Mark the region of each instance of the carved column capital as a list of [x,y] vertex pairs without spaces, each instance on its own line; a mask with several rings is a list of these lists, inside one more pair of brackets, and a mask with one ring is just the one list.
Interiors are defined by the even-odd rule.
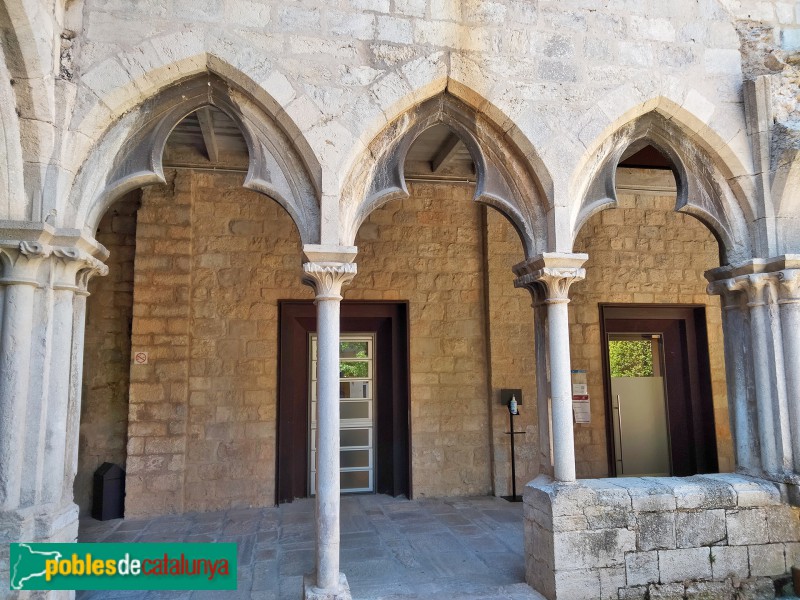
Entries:
[[528,289],[532,293],[534,306],[545,304],[568,303],[569,288],[573,283],[584,279],[586,274],[582,266],[588,258],[587,254],[543,253],[537,257],[529,259],[512,267],[517,278],[514,283],[515,287]]
[[800,303],[800,269],[787,269],[780,271],[777,274],[779,298],[778,304],[789,304]]
[[585,269],[576,267],[545,267],[536,271],[523,274],[515,280],[515,287],[524,287],[530,290],[534,298],[534,306],[538,303],[552,304],[569,302],[569,290],[572,284],[585,278]]
[[731,310],[742,309],[747,306],[747,296],[743,289],[739,286],[734,285],[732,279],[723,279],[710,282],[707,286],[707,293],[710,295],[716,295],[720,296],[722,310]]
[[343,286],[349,284],[357,273],[357,267],[355,263],[322,262],[305,262],[303,266],[303,283],[314,288],[317,300],[342,300],[341,291]]
[[[22,241],[17,244],[0,247],[0,264],[2,264],[2,275],[0,285],[11,285],[15,284],[30,285],[35,287],[50,286],[54,289],[71,290],[80,293],[85,293],[89,278],[94,275],[106,275],[109,269],[105,264],[84,250],[70,246],[53,246],[40,242]],[[51,261],[51,267],[49,271],[49,279],[46,272],[40,273],[40,268],[45,260]]]
[[2,277],[0,277],[0,285],[28,285],[36,287],[41,286],[38,278],[39,268],[43,260],[51,255],[52,247],[38,242],[23,241],[0,247],[0,265],[2,265]]
[[54,260],[52,284],[54,289],[70,290],[80,294],[88,295],[87,289],[89,280],[96,275],[104,276],[108,274],[108,267],[104,263],[78,248],[70,247],[53,247],[52,252]]
[[769,304],[772,300],[772,290],[776,277],[774,273],[754,273],[735,277],[723,281],[730,292],[740,291],[746,294],[748,307],[757,307]]

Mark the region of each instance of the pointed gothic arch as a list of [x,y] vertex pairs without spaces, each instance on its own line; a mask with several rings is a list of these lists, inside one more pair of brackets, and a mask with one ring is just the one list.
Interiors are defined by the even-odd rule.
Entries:
[[476,184],[473,200],[494,207],[511,222],[521,239],[526,257],[535,256],[546,250],[548,233],[547,218],[551,203],[529,160],[498,126],[484,115],[457,98],[445,92],[418,105],[396,118],[371,142],[363,157],[352,169],[344,185],[341,202],[341,244],[354,245],[359,227],[373,211],[392,200],[409,196],[405,178],[405,163],[408,152],[414,142],[425,130],[443,123],[465,144],[475,164]]
[[107,208],[127,192],[143,186],[165,182],[162,161],[164,148],[172,130],[186,116],[205,106],[213,106],[224,112],[238,125],[247,145],[250,159],[244,187],[261,193],[278,202],[290,215],[297,226],[304,243],[317,243],[319,239],[319,207],[317,182],[313,179],[292,140],[269,112],[240,87],[212,72],[207,72],[175,83],[148,99],[116,122],[103,136],[93,149],[75,181],[66,211],[65,221],[94,231]]
[[692,215],[706,225],[719,242],[721,264],[739,262],[752,257],[753,243],[748,223],[752,222],[751,209],[740,186],[731,184],[727,175],[731,171],[717,153],[713,152],[708,144],[703,144],[673,115],[664,115],[660,110],[654,109],[623,124],[604,139],[593,146],[596,150],[593,159],[584,163],[589,166],[575,175],[577,199],[571,213],[571,233],[573,243],[582,227],[592,215],[602,210],[617,207],[616,182],[616,169],[624,153],[629,149],[636,150],[651,144],[672,163],[677,189],[677,199],[675,210]]

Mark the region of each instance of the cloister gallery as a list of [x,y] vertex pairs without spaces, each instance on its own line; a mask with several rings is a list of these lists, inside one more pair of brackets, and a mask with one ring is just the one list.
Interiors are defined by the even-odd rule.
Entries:
[[[125,519],[280,504],[315,497],[316,563],[296,597],[346,599],[351,593],[340,567],[340,495],[383,494],[413,499],[487,495],[524,497],[525,581],[546,599],[773,598],[777,580],[800,562],[800,51],[800,4],[775,0],[203,0],[2,0],[0,18],[0,579],[7,580],[9,542],[76,541],[79,517],[91,512],[93,474],[105,462],[125,469]],[[517,404],[513,458],[508,434],[510,398]]]

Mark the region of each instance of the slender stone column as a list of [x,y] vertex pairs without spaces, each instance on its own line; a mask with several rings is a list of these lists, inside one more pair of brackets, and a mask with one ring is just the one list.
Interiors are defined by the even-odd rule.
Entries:
[[316,569],[316,585],[310,590],[306,588],[306,598],[343,598],[346,586],[339,571],[340,525],[339,368],[340,315],[341,289],[353,279],[356,273],[355,263],[329,262],[305,262],[304,267],[304,283],[312,286],[316,292],[318,348],[317,377],[317,445],[316,522],[317,542]]
[[[82,364],[83,346],[82,341],[79,348],[75,348],[75,336],[82,340],[85,317],[85,296],[81,297],[82,312],[76,319],[75,300],[78,294],[86,293],[79,285],[78,272],[107,273],[108,267],[73,248],[53,248],[52,283],[53,294],[52,317],[52,336],[49,369],[47,412],[44,438],[45,442],[42,500],[46,502],[56,502],[62,499],[66,478],[72,485],[71,469],[68,465],[68,441],[72,442],[69,423],[80,420],[79,408],[70,402],[70,394],[73,360],[79,360]],[[80,331],[75,330],[76,320]]]
[[735,460],[738,470],[756,475],[761,469],[759,438],[757,430],[757,410],[755,404],[755,388],[753,378],[751,329],[746,293],[735,289],[731,279],[709,283],[708,294],[721,296],[723,337],[729,411],[731,427],[734,439]]
[[15,508],[19,506],[22,478],[24,423],[29,392],[34,300],[35,290],[40,286],[37,277],[41,261],[51,253],[49,247],[37,243],[21,242],[16,250],[0,249],[3,261],[3,271],[0,283],[4,288],[2,318],[2,330],[0,334],[0,510]]
[[730,289],[745,291],[750,311],[751,336],[754,379],[757,404],[757,418],[762,469],[769,475],[777,476],[791,469],[791,443],[788,430],[788,407],[786,403],[785,374],[780,325],[778,320],[775,285],[777,279],[775,273],[756,273],[736,277],[728,284]]
[[778,272],[779,290],[778,302],[780,309],[780,318],[782,335],[786,390],[787,394],[790,434],[792,443],[793,469],[794,473],[800,474],[800,269],[789,269]]
[[763,295],[768,292],[768,275],[762,274],[738,277],[729,285],[733,289],[742,289],[747,293],[752,325],[751,334],[752,349],[754,360],[754,377],[757,394],[758,410],[758,426],[762,468],[769,473],[778,473],[779,467],[775,432],[773,428],[774,421],[772,398],[776,392],[771,371],[775,368],[769,362],[769,315],[767,303]]
[[550,366],[550,392],[552,407],[553,471],[555,480],[567,482],[576,480],[573,422],[568,311],[569,289],[572,284],[585,278],[585,270],[579,267],[589,258],[584,254],[563,254],[547,253],[534,260],[518,265],[514,269],[519,276],[515,286],[526,287],[537,281],[543,291],[544,303],[547,307],[547,332]]
[[89,280],[96,275],[107,275],[108,267],[104,265],[94,265],[79,271],[77,278],[77,288],[73,302],[73,313],[71,359],[69,381],[69,406],[67,415],[67,433],[65,467],[66,471],[63,484],[62,496],[65,500],[73,498],[73,485],[78,466],[79,430],[81,409],[85,335],[86,309]]
[[534,322],[534,342],[537,394],[537,405],[539,473],[553,477],[553,471],[549,381],[549,369],[547,335],[547,307],[543,287],[537,282],[524,283],[517,279],[515,287],[525,287],[531,293]]

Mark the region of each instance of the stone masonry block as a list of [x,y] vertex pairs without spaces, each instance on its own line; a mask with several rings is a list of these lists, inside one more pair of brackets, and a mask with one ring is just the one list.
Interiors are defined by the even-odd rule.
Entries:
[[684,600],[684,587],[682,583],[666,583],[661,585],[655,584],[651,584],[648,589],[649,595],[649,600]]
[[[677,509],[698,509],[731,508],[735,507],[737,498],[733,488],[725,482],[697,476],[682,478],[667,478],[659,477],[652,480],[669,488],[675,496]],[[652,478],[645,478],[649,482]]]
[[786,543],[785,546],[785,551],[786,567],[788,572],[793,566],[800,568],[800,543]]
[[758,577],[741,582],[738,593],[738,600],[773,600],[775,597],[775,590],[772,578]]
[[746,578],[749,576],[749,564],[747,548],[743,546],[712,546],[711,551],[712,574],[714,580],[721,580],[729,577]]
[[675,548],[676,541],[675,534],[675,512],[658,512],[656,513],[639,513],[637,517],[637,551],[644,551],[662,549],[671,549]]
[[744,475],[728,473],[702,475],[703,479],[709,479],[730,485],[733,489],[737,496],[737,505],[743,508],[774,505],[780,505],[780,492],[777,486],[773,483]]
[[676,506],[676,501],[671,489],[650,479],[640,478],[619,478],[617,481],[618,485],[625,487],[631,497],[632,507],[634,511],[641,512],[654,512],[675,510]]
[[800,542],[800,509],[787,505],[765,508],[769,540],[771,542]]
[[625,554],[625,566],[628,586],[646,585],[650,583],[657,583],[659,579],[658,551],[651,551],[649,552],[633,552]]
[[602,568],[598,570],[600,581],[600,596],[601,600],[617,600],[619,590],[626,587],[626,569],[623,567],[613,567],[611,568]]
[[766,544],[762,545],[752,545],[748,547],[750,570],[750,575],[754,577],[765,576],[775,576],[784,574],[786,571],[786,565],[783,544]]
[[624,506],[595,506],[587,507],[584,512],[586,521],[589,529],[627,528],[632,526],[634,521],[633,514],[628,504]]
[[714,581],[710,582],[704,581],[687,583],[685,592],[687,600],[735,600],[735,591],[730,580],[725,581]]
[[556,568],[568,565],[573,568],[589,568],[619,566],[623,564],[625,552],[635,550],[635,532],[625,529],[607,529],[576,532],[567,532],[554,535],[554,552]]
[[559,598],[568,598],[571,600],[597,600],[600,587],[600,578],[597,570],[583,569],[579,570],[556,571],[555,575],[556,589],[556,596]]
[[659,558],[660,580],[664,583],[683,581],[689,579],[711,579],[711,571],[710,552],[708,548],[688,548],[690,549],[658,550]]
[[730,510],[726,511],[726,515],[728,538],[729,545],[745,545],[766,544],[769,540],[766,517],[766,511],[762,509],[741,509],[739,510]]
[[644,600],[647,598],[647,594],[648,590],[646,586],[639,586],[633,587],[623,588],[619,590],[618,595],[618,600]]
[[675,517],[676,543],[678,548],[685,548],[714,545],[725,540],[726,536],[726,526],[725,511],[721,509],[711,510],[686,512],[682,511],[677,512]]

